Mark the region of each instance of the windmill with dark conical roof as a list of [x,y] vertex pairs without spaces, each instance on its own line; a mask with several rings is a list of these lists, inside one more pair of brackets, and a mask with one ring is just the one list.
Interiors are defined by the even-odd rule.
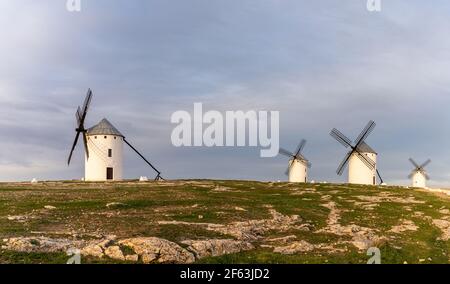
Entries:
[[155,180],[161,179],[161,173],[141,154],[128,142],[123,134],[106,119],[101,120],[98,124],[86,130],[84,126],[87,113],[92,97],[92,91],[89,89],[82,108],[78,107],[76,114],[77,121],[76,136],[69,156],[68,163],[70,165],[72,155],[78,141],[80,135],[83,135],[83,139],[85,151],[85,181],[119,181],[123,179],[123,143],[127,145],[139,155],[157,174]]
[[376,185],[376,177],[378,176],[383,185],[383,181],[376,166],[377,160],[377,154],[365,141],[375,127],[375,121],[369,121],[369,122],[356,139],[353,145],[351,140],[335,128],[331,131],[330,135],[345,147],[351,149],[346,155],[337,170],[337,175],[341,175],[348,164],[349,170],[348,182],[352,184],[361,184]]

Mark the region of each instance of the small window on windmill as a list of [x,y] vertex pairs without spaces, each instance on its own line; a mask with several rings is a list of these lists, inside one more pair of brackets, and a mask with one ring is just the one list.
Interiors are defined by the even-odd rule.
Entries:
[[108,157],[112,157],[112,149],[108,149]]
[[114,136],[114,140],[115,139],[118,137]]
[[104,136],[104,139],[107,139],[107,136]]
[[93,138],[97,139],[97,136],[96,136]]

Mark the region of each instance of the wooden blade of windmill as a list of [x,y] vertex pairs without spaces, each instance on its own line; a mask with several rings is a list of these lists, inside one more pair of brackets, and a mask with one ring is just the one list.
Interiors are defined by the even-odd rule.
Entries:
[[89,89],[84,102],[83,105],[81,117],[80,122],[80,124],[83,128],[79,128],[81,129],[84,129],[84,123],[86,118],[89,107],[93,96],[91,89]]
[[422,169],[431,163],[431,159],[429,159],[421,165],[420,166],[421,170]]
[[338,167],[336,173],[340,176],[341,176],[344,170],[344,169],[348,163],[350,158],[353,153],[353,151],[352,151],[348,153],[347,154]]
[[294,156],[296,157],[301,153],[305,146],[307,141],[303,139],[299,144],[296,149],[295,154]]
[[357,155],[360,160],[371,170],[375,169],[375,162],[370,159],[367,155],[356,150]]
[[415,175],[415,171],[413,171],[413,173],[412,171],[408,177],[408,179],[414,178],[412,177]]
[[306,157],[301,154],[299,154],[294,158],[299,161],[303,164],[308,168],[311,168],[312,164],[310,163]]
[[418,169],[421,167],[411,158],[409,158],[409,160],[417,170]]
[[370,134],[373,130],[375,128],[376,124],[375,122],[371,120],[366,126],[360,134],[355,141],[355,147],[358,147]]
[[78,107],[77,110],[76,114],[77,126],[77,133],[72,147],[69,156],[68,161],[68,165],[70,165],[71,159],[75,148],[79,138],[80,133],[83,132],[83,137],[86,153],[89,156],[88,148],[84,130],[85,130],[84,125],[84,123],[87,113],[92,97],[92,92],[89,88],[83,104],[83,108]]
[[303,161],[307,161],[307,160],[302,154],[298,154],[295,158],[298,160]]
[[70,152],[68,160],[68,165],[70,165],[71,159],[75,148],[78,141],[79,135],[80,135],[80,131],[77,131],[77,133],[75,137],[75,139],[73,143],[73,145]]
[[93,96],[91,89],[89,88],[86,95],[83,105],[82,110],[83,114],[86,113],[90,105],[91,100],[92,98],[92,94]]
[[424,177],[425,175],[426,180],[430,180],[430,178],[428,174],[424,173]]
[[338,130],[335,128],[334,127],[330,133],[330,135],[334,138],[341,144],[345,147],[348,148],[348,147],[352,147],[351,142],[352,141]]
[[76,114],[75,114],[78,127],[80,127],[82,117],[81,112],[81,110],[79,106],[78,107]]
[[280,148],[279,150],[279,154],[284,155],[288,157],[294,157],[294,154],[287,150],[283,148]]

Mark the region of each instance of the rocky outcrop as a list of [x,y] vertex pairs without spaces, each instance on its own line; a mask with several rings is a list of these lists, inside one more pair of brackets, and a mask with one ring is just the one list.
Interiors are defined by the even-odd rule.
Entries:
[[105,252],[108,246],[112,245],[116,238],[115,236],[109,236],[101,240],[91,241],[85,246],[81,249],[81,254],[85,256],[90,256],[94,257],[101,258],[105,256]]
[[101,247],[97,245],[93,244],[94,245],[89,245],[85,247],[81,250],[81,254],[85,256],[90,256],[98,258],[102,258],[104,255],[104,249]]
[[140,259],[144,264],[157,263],[174,263],[187,264],[195,262],[198,259],[206,257],[219,256],[254,249],[254,246],[249,242],[225,239],[197,240],[188,240],[181,243],[188,247],[184,248],[176,243],[167,240],[154,237],[144,237],[124,239],[116,241],[115,236],[111,236],[98,240],[83,241],[67,239],[53,239],[45,237],[29,238],[16,238],[4,239],[2,249],[20,252],[66,252],[75,250],[79,250],[81,255],[90,257],[101,258],[109,258],[122,261],[138,262]]
[[363,201],[375,203],[390,203],[411,204],[423,204],[426,202],[421,200],[417,200],[412,196],[404,197],[396,196],[390,193],[384,192],[382,192],[377,195],[373,196],[356,196],[356,198]]
[[288,242],[296,240],[298,238],[294,235],[290,235],[288,236],[283,237],[268,239],[265,241],[270,242],[285,243],[289,243]]
[[409,220],[403,220],[401,224],[394,226],[388,231],[390,232],[397,233],[401,233],[407,231],[417,231],[417,230],[419,227],[415,225],[415,224],[413,221]]
[[147,264],[155,262],[158,263],[193,263],[195,260],[194,254],[190,252],[173,242],[163,239],[152,237],[146,238],[135,238],[127,239],[119,241],[119,245],[123,245],[129,247],[135,251],[141,258],[143,262]]
[[330,210],[327,221],[327,226],[315,232],[318,233],[331,233],[340,236],[348,236],[353,239],[349,242],[360,250],[366,250],[385,239],[376,235],[373,229],[368,228],[360,226],[353,224],[344,226],[339,223],[340,217],[340,211],[337,207],[335,202],[331,201],[322,205]]
[[442,236],[439,238],[445,241],[450,240],[450,221],[440,219],[436,219],[432,221],[433,225],[434,225],[439,228],[442,232]]
[[209,240],[190,240],[184,241],[181,243],[188,245],[187,249],[195,254],[196,258],[200,259],[201,258],[218,256],[246,251],[254,249],[254,247],[251,243],[243,241],[239,241],[227,239],[213,239]]
[[274,248],[274,252],[277,253],[285,254],[289,255],[298,253],[307,252],[314,250],[315,246],[305,241],[296,241],[286,246],[276,247]]
[[266,233],[272,230],[280,232],[289,231],[287,230],[296,229],[309,230],[308,226],[304,224],[300,224],[302,220],[298,215],[286,216],[272,209],[268,210],[273,217],[269,219],[252,220],[241,222],[235,222],[224,225],[220,224],[202,223],[183,222],[175,221],[161,221],[157,223],[161,224],[190,225],[201,226],[208,230],[217,232],[234,237],[238,240],[249,241],[254,241],[262,237]]
[[72,248],[76,247],[80,247],[84,245],[84,241],[74,241],[66,239],[53,239],[45,237],[34,237],[36,238],[28,237],[23,238],[19,237],[17,238],[3,239],[3,244],[2,249],[13,251],[24,252],[55,252],[66,251]]
[[116,245],[108,247],[104,250],[104,254],[108,257],[112,259],[121,260],[125,260],[125,257],[122,251],[119,246],[114,246]]

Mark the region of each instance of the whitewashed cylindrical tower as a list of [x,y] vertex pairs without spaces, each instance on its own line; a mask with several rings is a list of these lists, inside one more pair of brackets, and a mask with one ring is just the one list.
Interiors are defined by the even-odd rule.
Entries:
[[85,155],[85,181],[119,181],[123,179],[123,141],[124,137],[107,119],[103,119],[100,123],[87,130],[87,142],[89,153],[89,158]]
[[348,182],[351,184],[376,185],[376,173],[377,153],[369,146],[364,142],[358,147],[358,151],[362,154],[365,155],[372,160],[375,166],[374,169],[370,169],[358,156],[358,153],[353,153],[349,160],[349,173]]
[[289,162],[289,170],[288,174],[289,182],[294,183],[306,183],[307,181],[307,167],[306,162],[298,160],[299,159],[291,159]]
[[412,179],[412,185],[413,187],[422,188],[426,188],[426,177],[424,173],[420,171],[417,171],[413,174]]

